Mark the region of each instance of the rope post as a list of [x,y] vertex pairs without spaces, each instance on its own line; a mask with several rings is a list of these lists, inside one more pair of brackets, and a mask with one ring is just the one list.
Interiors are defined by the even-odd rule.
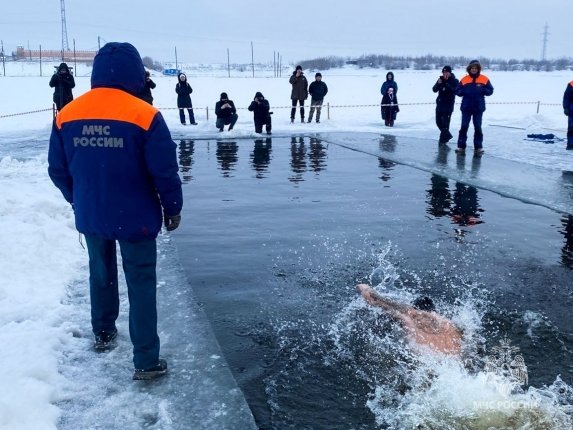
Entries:
[[540,108],[540,101],[538,101],[537,104],[537,112],[536,112],[538,115]]
[[210,120],[209,119],[209,110],[207,105],[206,110],[206,121]]
[[327,104],[327,119],[330,120],[330,105],[328,101]]

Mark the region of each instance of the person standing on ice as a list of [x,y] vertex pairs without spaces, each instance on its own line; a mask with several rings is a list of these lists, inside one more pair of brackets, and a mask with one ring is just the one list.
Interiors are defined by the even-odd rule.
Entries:
[[311,97],[311,105],[310,109],[308,122],[311,123],[315,109],[316,109],[316,123],[320,123],[321,109],[323,102],[324,98],[328,92],[328,88],[326,84],[322,80],[322,76],[320,72],[315,73],[315,81],[311,83],[308,90]]
[[75,86],[75,81],[67,64],[64,62],[59,65],[57,70],[50,79],[49,86],[54,89],[53,100],[56,106],[57,111],[59,111],[66,105],[73,100],[73,95],[72,90]]
[[382,117],[385,122],[385,126],[393,127],[399,110],[398,101],[396,96],[394,92],[394,88],[390,86],[387,90],[386,94],[383,95],[382,102]]
[[186,125],[185,112],[184,110],[187,109],[189,117],[189,121],[191,125],[197,125],[194,115],[192,103],[190,95],[193,91],[192,88],[188,82],[185,74],[181,72],[178,76],[178,82],[176,86],[175,90],[177,94],[177,106],[179,110],[180,121],[182,125]]
[[89,257],[91,313],[91,321],[96,351],[105,351],[111,348],[117,336],[116,322],[120,307],[116,253],[116,240],[119,244],[129,299],[129,333],[133,346],[134,380],[155,379],[167,372],[167,362],[159,358],[160,342],[157,331],[156,286],[156,239],[163,222],[169,232],[179,226],[183,201],[177,161],[176,146],[160,112],[138,97],[144,85],[144,67],[139,53],[132,44],[111,42],[102,47],[94,59],[91,80],[91,90],[76,99],[57,115],[52,127],[48,157],[48,171],[50,178],[73,208],[77,230],[85,236]]
[[442,69],[442,74],[434,85],[432,89],[434,93],[438,93],[436,100],[436,124],[440,131],[439,144],[445,144],[453,137],[449,130],[451,117],[454,109],[456,93],[455,92],[459,81],[452,72],[451,66],[446,65]]
[[144,75],[145,81],[144,87],[143,89],[139,96],[143,100],[147,102],[151,105],[153,105],[153,97],[151,92],[151,88],[152,89],[156,88],[156,85],[150,76],[150,72],[149,71],[145,71],[145,77]]
[[[382,84],[381,89],[380,91],[383,97],[388,94],[388,90],[389,88],[393,88],[393,92],[394,96],[397,96],[398,86],[395,80],[394,81],[394,76],[393,72],[389,71],[386,75],[386,79],[384,83]],[[381,110],[382,117],[384,120],[384,111],[383,106]],[[380,103],[383,104],[383,102]]]
[[300,109],[301,122],[304,123],[305,112],[304,107],[304,103],[308,96],[308,82],[303,72],[302,67],[303,66],[297,65],[295,70],[292,75],[289,79],[290,84],[292,85],[291,98],[292,105],[290,118],[292,123],[294,123],[294,118],[295,118],[297,102],[298,102]]
[[566,150],[573,150],[573,80],[568,84],[564,93],[563,100],[563,106],[565,115],[568,116],[567,144]]
[[466,68],[468,74],[461,79],[456,89],[456,95],[462,97],[461,110],[462,114],[461,127],[459,133],[456,152],[460,155],[465,155],[467,136],[470,122],[473,118],[474,132],[474,155],[479,155],[483,154],[483,144],[482,121],[483,112],[486,110],[485,101],[485,96],[489,96],[493,94],[494,89],[488,77],[481,73],[482,66],[478,60],[472,60]]

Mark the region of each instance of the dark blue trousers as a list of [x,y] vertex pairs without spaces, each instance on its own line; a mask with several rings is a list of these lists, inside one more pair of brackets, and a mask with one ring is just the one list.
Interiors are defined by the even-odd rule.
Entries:
[[457,145],[460,148],[466,148],[467,136],[468,131],[470,122],[473,117],[474,133],[474,149],[481,149],[483,145],[482,120],[483,112],[462,112],[461,127],[459,133]]
[[[133,361],[136,369],[146,369],[154,366],[158,363],[160,343],[157,331],[156,288],[156,241],[154,239],[135,242],[119,241],[120,249],[123,262],[123,268],[127,284],[129,304],[129,328],[130,336],[133,346]],[[85,235],[89,256],[91,312],[92,328],[95,335],[103,331],[114,330],[119,311],[118,273],[115,241]]]
[[573,112],[571,112],[568,117],[569,119],[567,123],[567,149],[573,149]]

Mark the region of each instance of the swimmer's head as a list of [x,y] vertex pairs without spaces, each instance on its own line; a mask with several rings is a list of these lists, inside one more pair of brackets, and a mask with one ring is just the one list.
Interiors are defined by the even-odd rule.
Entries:
[[435,311],[435,306],[431,298],[430,298],[426,296],[421,296],[417,298],[416,298],[413,303],[413,307],[419,310],[431,312]]

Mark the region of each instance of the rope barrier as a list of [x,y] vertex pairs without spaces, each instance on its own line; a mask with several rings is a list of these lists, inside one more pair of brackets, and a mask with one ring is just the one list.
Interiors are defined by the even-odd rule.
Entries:
[[25,112],[16,113],[12,114],[0,115],[0,119],[5,118],[17,116],[32,114],[36,113],[49,111],[53,111],[53,109],[51,108],[46,108],[48,109],[43,109]]
[[[344,105],[334,105],[327,103],[319,107],[326,109],[333,108],[362,108],[373,107],[396,106],[412,106],[435,105],[435,102],[410,102],[412,103],[384,104],[366,104]],[[539,101],[523,101],[501,102],[489,102],[488,100],[487,105],[531,105],[544,106],[562,107],[562,104],[558,103],[543,103]],[[0,114],[0,119],[18,116],[33,114],[43,112],[53,111],[53,108],[47,108],[32,111],[1,115]],[[156,107],[160,110],[176,110],[183,109],[200,110],[205,109],[209,114],[209,107],[202,108],[192,107],[188,108],[166,107]],[[273,109],[291,109],[294,107],[292,106],[277,106],[271,108]],[[247,110],[247,107],[237,107],[236,110]],[[314,107],[310,104],[303,106],[309,108]],[[296,106],[297,110],[300,106]]]

